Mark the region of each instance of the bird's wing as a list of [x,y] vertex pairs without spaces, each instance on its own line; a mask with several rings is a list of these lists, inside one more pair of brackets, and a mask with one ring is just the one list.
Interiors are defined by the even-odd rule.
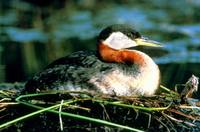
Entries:
[[84,88],[88,87],[94,89],[92,85],[88,82],[90,78],[96,74],[96,73],[100,73],[107,70],[112,70],[112,65],[105,63],[98,59],[98,57],[95,52],[87,52],[79,51],[81,52],[76,52],[66,57],[64,57],[55,61],[47,66],[43,71],[37,74],[32,78],[28,81],[25,87],[25,91],[30,92],[35,92],[38,88],[39,90],[58,89],[69,89],[76,88],[74,89]]

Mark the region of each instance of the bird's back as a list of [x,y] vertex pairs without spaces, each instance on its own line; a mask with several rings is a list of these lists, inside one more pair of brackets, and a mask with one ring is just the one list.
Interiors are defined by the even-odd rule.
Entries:
[[[119,72],[123,71],[124,74],[130,74],[136,75],[136,73],[131,73],[133,70],[134,66],[133,66],[129,64],[109,63],[104,62],[100,60],[96,52],[88,51],[80,51],[72,54],[66,57],[61,58],[55,61],[50,64],[41,72],[37,74],[31,79],[27,82],[25,90],[27,92],[35,92],[38,90],[47,90],[51,89],[58,90],[84,90],[82,89],[93,91],[101,91],[98,86],[101,85],[100,87],[110,87],[109,84],[105,84],[106,80],[104,79],[107,74],[112,73],[117,70]],[[117,80],[121,83],[124,83],[119,81],[121,81],[122,80]]]

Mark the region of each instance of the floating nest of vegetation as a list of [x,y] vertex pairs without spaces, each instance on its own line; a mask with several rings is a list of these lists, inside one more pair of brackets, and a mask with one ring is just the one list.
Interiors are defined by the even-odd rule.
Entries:
[[24,89],[22,85],[15,84],[15,90],[11,89],[5,89],[0,91],[0,131],[12,131],[14,130],[19,132],[28,131],[109,131],[107,132],[114,131],[200,131],[200,106],[198,100],[191,98],[193,91],[197,90],[198,82],[198,78],[192,76],[187,83],[181,86],[183,90],[177,89],[173,91],[168,89],[163,86],[160,86],[160,93],[152,97],[131,97],[103,95],[97,95],[92,93],[65,91],[48,91],[48,93],[43,93],[20,95],[20,89]]

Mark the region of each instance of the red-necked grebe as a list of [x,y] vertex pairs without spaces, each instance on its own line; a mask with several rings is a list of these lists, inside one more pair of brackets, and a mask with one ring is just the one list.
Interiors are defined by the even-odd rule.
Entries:
[[134,30],[130,27],[125,25],[113,25],[108,27],[101,31],[97,39],[98,45],[98,52],[86,51],[81,51],[73,53],[71,55],[62,58],[55,61],[49,65],[41,72],[37,74],[31,79],[27,83],[25,87],[25,92],[33,92],[47,90],[51,89],[58,90],[80,90],[93,91],[98,93],[118,95],[119,96],[142,96],[149,96],[154,95],[159,85],[160,77],[160,72],[158,67],[150,57],[141,51],[129,49],[140,45],[147,46],[153,46],[155,47],[160,46],[158,42],[146,39],[143,38],[138,32]]

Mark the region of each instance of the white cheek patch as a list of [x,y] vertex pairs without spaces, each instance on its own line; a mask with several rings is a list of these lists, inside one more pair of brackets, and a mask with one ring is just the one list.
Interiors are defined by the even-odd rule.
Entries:
[[133,47],[138,45],[137,44],[136,42],[132,40],[124,34],[120,32],[113,32],[103,43],[108,45],[110,47],[114,49],[121,49]]

